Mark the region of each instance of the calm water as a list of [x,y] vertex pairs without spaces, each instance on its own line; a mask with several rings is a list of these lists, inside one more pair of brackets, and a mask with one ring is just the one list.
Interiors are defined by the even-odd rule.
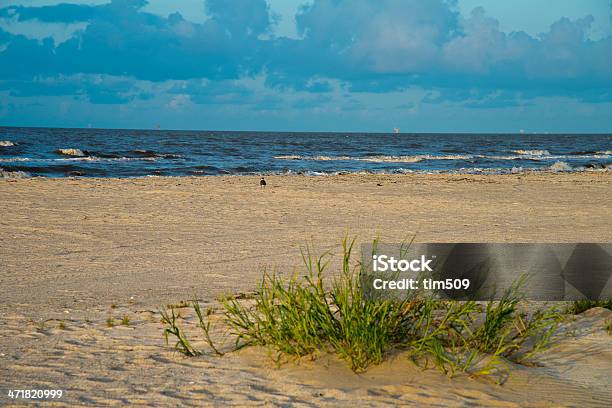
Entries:
[[160,175],[286,174],[299,173],[315,175],[349,172],[394,173],[425,172],[518,172],[531,170],[578,171],[609,171],[612,167],[612,135],[518,134],[413,134],[307,133],[133,130],[17,128],[0,128],[0,168],[5,172],[24,172],[22,176],[64,177],[74,175],[97,177],[132,177]]

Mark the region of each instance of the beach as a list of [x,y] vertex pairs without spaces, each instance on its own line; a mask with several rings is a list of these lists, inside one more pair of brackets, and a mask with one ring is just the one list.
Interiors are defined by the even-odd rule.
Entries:
[[[151,404],[202,403],[212,405],[372,405],[377,404],[527,406],[604,406],[612,400],[609,373],[612,368],[612,343],[601,327],[611,313],[604,309],[594,310],[568,324],[577,333],[543,355],[544,368],[518,368],[504,387],[466,378],[450,380],[432,369],[424,373],[398,357],[357,377],[339,361],[309,362],[277,368],[255,349],[220,357],[207,356],[188,359],[164,344],[158,308],[195,298],[215,308],[218,295],[255,292],[264,267],[288,274],[301,263],[300,249],[310,242],[315,252],[336,251],[343,236],[356,237],[359,243],[378,237],[386,243],[414,239],[418,242],[612,242],[612,177],[609,172],[554,173],[530,172],[518,174],[443,174],[299,176],[268,176],[266,188],[260,188],[258,176],[108,178],[29,178],[0,181],[0,322],[4,334],[0,338],[0,388],[60,388],[67,391],[60,404]],[[130,325],[107,327],[109,316],[118,321],[129,315]],[[523,392],[530,385],[530,396]]]

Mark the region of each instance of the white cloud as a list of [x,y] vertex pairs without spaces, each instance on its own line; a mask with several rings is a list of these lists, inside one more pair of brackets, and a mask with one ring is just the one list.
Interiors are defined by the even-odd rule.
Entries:
[[172,99],[168,102],[167,107],[171,109],[176,110],[183,108],[191,104],[191,99],[189,95],[185,94],[180,94],[170,98]]

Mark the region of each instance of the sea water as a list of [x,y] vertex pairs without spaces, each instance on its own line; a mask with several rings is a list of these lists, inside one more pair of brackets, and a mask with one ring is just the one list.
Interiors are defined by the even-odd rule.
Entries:
[[0,127],[0,170],[4,174],[19,174],[25,176],[61,177],[72,176],[97,177],[188,176],[292,174],[319,175],[350,173],[517,173],[529,171],[573,172],[578,171],[609,171],[612,167],[612,134],[520,134],[320,133],[204,131],[15,128]]

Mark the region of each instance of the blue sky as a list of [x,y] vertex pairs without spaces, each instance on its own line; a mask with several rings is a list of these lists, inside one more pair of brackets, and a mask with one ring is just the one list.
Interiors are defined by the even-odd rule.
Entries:
[[92,0],[86,1],[0,0],[0,125],[31,126],[141,128],[204,129],[315,131],[390,131],[394,126],[409,132],[599,132],[612,132],[612,2],[608,0],[513,0],[307,0]]

